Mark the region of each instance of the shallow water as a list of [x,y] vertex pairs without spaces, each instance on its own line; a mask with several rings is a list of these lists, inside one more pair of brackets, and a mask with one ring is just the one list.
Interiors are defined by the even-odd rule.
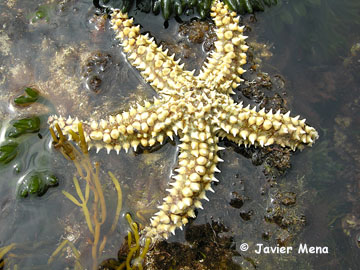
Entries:
[[[257,22],[250,23],[250,40],[266,44],[273,56],[261,58],[260,70],[273,76],[278,75],[285,80],[285,86],[279,90],[285,101],[285,107],[295,115],[299,114],[320,132],[320,138],[313,147],[291,157],[291,168],[270,183],[264,172],[265,164],[254,165],[254,152],[249,157],[243,149],[225,142],[220,143],[227,149],[220,154],[224,161],[220,166],[222,173],[217,177],[220,181],[204,206],[191,226],[220,223],[229,229],[221,235],[232,237],[232,260],[236,266],[224,266],[220,269],[272,269],[357,269],[360,236],[359,195],[359,91],[360,49],[356,49],[360,41],[360,6],[357,0],[337,1],[303,0],[293,4],[285,1],[256,15]],[[7,165],[0,165],[0,248],[16,243],[17,247],[10,251],[4,269],[48,269],[47,261],[62,240],[69,239],[81,253],[81,260],[87,269],[91,268],[90,235],[81,210],[65,197],[61,190],[74,194],[73,175],[78,177],[74,165],[53,148],[45,119],[48,114],[75,115],[82,119],[102,117],[109,113],[128,108],[131,104],[156,95],[144,82],[135,69],[128,65],[105,19],[94,16],[95,10],[90,1],[12,1],[0,2],[0,82],[1,140],[10,120],[35,115],[42,115],[40,133],[28,134],[19,137],[19,152],[17,158]],[[123,214],[130,211],[139,223],[146,223],[164,194],[172,168],[176,161],[176,148],[174,143],[169,142],[152,153],[101,153],[90,152],[91,161],[100,163],[100,176],[110,216],[114,214],[116,192],[107,174],[109,170],[117,177],[123,190],[122,216],[114,233],[110,236],[98,261],[117,256],[117,252],[124,240],[128,227]],[[50,188],[42,197],[32,196],[21,200],[17,195],[20,183],[34,170],[53,173],[59,180],[59,186]],[[297,220],[285,229],[264,219],[276,196],[285,192],[295,192],[297,204],[286,207],[284,215]],[[178,42],[182,37],[177,34],[177,23],[171,19],[169,28],[163,29],[161,18],[147,15],[139,19],[144,31],[151,31],[158,41]],[[15,106],[13,100],[26,86],[33,86],[39,90],[43,99],[37,103],[25,108]],[[277,247],[279,240],[294,249],[291,254],[255,254],[256,243]],[[51,264],[51,269],[71,269],[75,266],[71,250],[68,249]],[[328,248],[328,254],[297,254],[299,243]],[[185,66],[190,69],[199,67],[206,55],[196,46],[197,58],[188,59]],[[239,209],[230,205],[233,191],[247,198]],[[185,230],[170,238],[168,242],[187,243],[189,231]],[[93,75],[100,76],[101,86],[91,90],[87,84]],[[44,18],[35,18],[38,10],[44,11]],[[249,250],[241,251],[242,243],[250,244]],[[112,225],[110,219],[104,225],[105,232]],[[86,74],[87,68],[95,62],[97,66]],[[251,99],[238,95],[247,103],[255,103]],[[247,16],[244,21],[248,23],[256,17]],[[249,220],[243,216],[251,212]],[[301,220],[304,215],[306,220],[306,226]],[[211,258],[198,259],[199,263]],[[182,256],[172,254],[176,260]],[[263,236],[269,232],[269,238]]]

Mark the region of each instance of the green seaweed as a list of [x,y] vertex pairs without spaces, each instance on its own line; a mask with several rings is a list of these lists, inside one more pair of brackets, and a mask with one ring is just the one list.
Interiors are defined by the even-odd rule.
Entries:
[[39,97],[39,91],[33,88],[27,87],[24,90],[25,94],[15,98],[13,102],[17,105],[23,106],[27,106],[37,101]]
[[13,160],[17,155],[18,151],[18,144],[17,142],[9,141],[0,146],[0,164],[7,164]]
[[[6,169],[13,169],[17,177],[18,185],[16,191],[17,197],[24,198],[30,195],[43,196],[50,187],[57,186],[59,182],[58,178],[50,171],[48,169],[49,157],[42,157],[43,154],[36,154],[37,158],[35,159],[35,168],[29,170],[28,168],[33,166],[31,165],[34,161],[26,158],[29,154],[29,151],[24,151],[25,149],[29,150],[38,140],[37,136],[28,136],[25,134],[38,133],[40,130],[43,117],[47,118],[47,115],[37,116],[26,117],[19,119],[15,119],[1,123],[1,128],[6,130],[5,132],[5,139],[0,146],[0,164],[5,165],[17,159],[13,166]],[[18,105],[30,105],[40,100],[44,101],[37,90],[33,88],[27,87],[24,90],[25,94],[14,98],[14,103]]]
[[10,163],[18,155],[19,151],[19,146],[27,141],[19,138],[19,137],[27,133],[34,133],[39,131],[41,122],[39,117],[34,116],[34,117],[20,119],[11,121],[10,124],[5,133],[5,140],[0,147],[0,164],[4,165]]
[[34,133],[39,131],[40,129],[40,118],[36,116],[33,117],[20,119],[15,121],[12,121],[11,124],[12,126],[7,130],[6,135],[7,137],[12,138],[16,138],[24,134],[29,133]]
[[[164,19],[168,20],[172,15],[179,16],[186,14],[191,10],[196,10],[199,16],[203,19],[209,16],[212,2],[214,0],[142,0],[103,0],[97,1],[97,6],[102,6],[107,7],[118,8],[122,10],[122,12],[130,12],[135,8],[143,12],[147,13],[151,12],[156,15],[161,13]],[[266,6],[270,7],[277,4],[278,0],[223,0],[230,9],[239,13],[240,14],[253,13],[257,11],[264,11]]]
[[[5,164],[10,162],[17,156],[18,152],[18,148],[20,143],[24,143],[24,140],[16,139],[18,140],[11,140],[18,138],[23,135],[29,133],[35,133],[39,131],[41,122],[40,117],[35,116],[10,121],[9,126],[5,132],[6,138],[5,142],[0,148],[0,163]],[[39,97],[39,93],[35,88],[26,87],[24,91],[26,94],[19,97],[14,98],[15,104],[24,104],[33,103],[37,101]]]
[[51,187],[57,186],[59,182],[57,177],[50,172],[48,171],[43,172],[37,171],[33,171],[28,175],[19,183],[17,191],[18,196],[22,198],[25,198],[31,195],[41,196],[45,194],[47,190]]
[[52,4],[45,4],[43,5],[39,5],[41,6],[37,7],[36,11],[35,11],[29,15],[30,19],[31,22],[34,23],[41,21],[49,22],[50,20],[52,9],[56,6]]
[[274,5],[278,2],[277,1],[271,1],[251,0],[224,0],[224,1],[228,6],[231,10],[235,11],[240,14],[250,13],[248,14],[254,13],[254,11],[264,11],[265,9],[264,3],[268,6]]

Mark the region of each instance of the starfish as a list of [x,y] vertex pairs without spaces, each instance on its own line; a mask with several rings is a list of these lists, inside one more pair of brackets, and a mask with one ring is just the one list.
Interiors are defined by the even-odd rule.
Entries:
[[[302,149],[307,145],[311,146],[318,137],[316,130],[305,123],[305,119],[300,120],[299,116],[290,117],[290,112],[284,113],[252,109],[235,102],[230,96],[235,88],[243,81],[240,77],[245,71],[241,66],[246,63],[246,51],[248,50],[243,33],[243,26],[239,26],[239,19],[235,12],[231,12],[221,1],[215,0],[211,8],[211,16],[215,22],[217,39],[214,50],[206,60],[205,65],[196,77],[193,72],[183,70],[183,65],[174,60],[174,55],[169,56],[167,50],[163,51],[149,36],[140,34],[140,27],[133,24],[133,20],[127,14],[115,9],[112,13],[111,25],[130,63],[139,70],[144,79],[154,88],[159,98],[145,101],[123,112],[98,121],[82,121],[86,139],[90,147],[105,148],[109,151],[114,149],[118,154],[121,149],[129,150],[132,146],[135,150],[139,145],[150,147],[157,143],[163,143],[166,137],[178,136],[180,140],[178,162],[175,173],[171,178],[167,196],[163,200],[158,212],[152,217],[149,225],[145,227],[143,234],[154,240],[167,238],[179,228],[188,223],[188,218],[195,218],[195,208],[202,208],[201,199],[207,199],[205,191],[213,191],[210,183],[218,181],[213,174],[219,172],[217,164],[223,160],[216,153],[224,148],[217,146],[220,136],[238,144],[248,146],[253,145],[262,147],[276,144],[293,149]],[[64,133],[71,137],[69,130],[77,131],[78,118],[55,116],[49,116],[49,125],[58,124]]]

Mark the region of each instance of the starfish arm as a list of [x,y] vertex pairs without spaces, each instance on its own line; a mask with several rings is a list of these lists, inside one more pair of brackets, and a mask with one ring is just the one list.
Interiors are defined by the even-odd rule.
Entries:
[[242,80],[238,75],[240,75],[245,72],[240,66],[246,63],[246,53],[248,47],[245,43],[246,36],[243,36],[243,27],[238,26],[239,20],[235,12],[229,12],[227,6],[225,6],[223,2],[216,0],[213,5],[211,11],[211,15],[215,20],[217,40],[215,43],[215,50],[207,60],[205,66],[198,76],[198,80],[204,81],[206,87],[212,90],[216,90],[223,93],[233,93],[232,89],[237,87]]
[[109,153],[113,149],[118,152],[123,148],[127,151],[132,146],[135,150],[140,143],[144,147],[153,145],[158,142],[162,143],[167,136],[172,137],[174,133],[173,131],[177,131],[177,127],[182,128],[182,113],[177,111],[175,103],[170,100],[162,100],[154,99],[154,103],[147,102],[142,106],[138,104],[136,108],[130,108],[130,110],[115,115],[111,115],[105,119],[98,121],[79,121],[70,117],[66,118],[55,116],[50,116],[48,120],[51,128],[58,124],[64,134],[71,138],[71,130],[78,133],[78,123],[82,122],[86,140],[88,143],[89,147],[96,147],[98,151],[105,147]]
[[293,151],[297,148],[303,149],[307,145],[311,146],[318,137],[317,131],[312,127],[305,124],[305,119],[301,120],[300,121],[299,116],[294,117],[290,117],[290,112],[281,115],[280,110],[274,114],[270,110],[267,114],[264,109],[263,109],[258,112],[254,108],[250,110],[250,106],[243,108],[242,104],[236,104],[232,103],[231,105],[227,104],[220,105],[220,109],[218,109],[217,117],[213,117],[213,123],[218,124],[219,136],[225,137],[238,144],[267,146],[274,144],[278,144],[284,147],[290,147]]
[[153,88],[159,93],[171,95],[181,90],[185,90],[194,87],[195,83],[195,79],[192,72],[183,70],[183,65],[178,65],[179,61],[174,61],[174,55],[170,56],[167,55],[167,51],[162,51],[161,47],[158,47],[154,41],[146,35],[140,34],[140,26],[133,26],[133,18],[129,19],[127,14],[125,14],[118,10],[113,10],[111,22],[113,28],[116,34],[116,38],[122,42],[123,50],[131,64],[139,70],[146,81],[150,83]]
[[[182,226],[188,223],[188,218],[194,218],[195,214],[194,210],[197,208],[202,208],[201,199],[207,200],[205,193],[208,190],[213,191],[211,187],[211,181],[217,181],[213,174],[220,171],[216,168],[217,162],[222,161],[217,155],[217,151],[221,149],[217,145],[218,138],[209,132],[202,132],[198,129],[192,128],[192,130],[185,134],[181,133],[181,138],[182,144],[179,145],[180,151],[178,159],[178,167],[175,169],[176,175],[172,177],[171,188],[167,189],[168,194],[163,200],[165,201],[157,208],[161,209],[151,218],[151,223],[144,230],[145,235],[155,240],[164,238],[167,239],[171,232],[174,234],[176,228],[182,228]],[[206,130],[210,130],[209,126]]]

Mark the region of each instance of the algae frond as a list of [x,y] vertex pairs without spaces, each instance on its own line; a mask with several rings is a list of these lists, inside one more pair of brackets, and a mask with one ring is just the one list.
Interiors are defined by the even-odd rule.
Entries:
[[[99,170],[100,164],[96,162],[94,167],[90,160],[88,152],[88,146],[85,140],[82,123],[78,123],[78,134],[71,130],[72,138],[79,144],[80,151],[68,141],[61,131],[60,127],[56,124],[59,139],[52,128],[50,130],[54,143],[55,148],[58,148],[65,158],[71,160],[74,164],[80,179],[86,182],[84,191],[81,190],[78,178],[74,175],[73,180],[78,199],[67,191],[62,191],[65,196],[76,205],[82,208],[85,219],[89,230],[92,236],[91,245],[92,269],[96,270],[97,268],[99,254],[101,254],[105,247],[108,236],[114,231],[119,219],[120,213],[122,206],[122,192],[119,182],[113,174],[109,171],[109,176],[113,183],[117,192],[117,204],[114,219],[110,231],[105,234],[102,232],[101,227],[105,222],[107,218],[107,210],[104,195],[99,176]],[[76,266],[80,267],[78,252],[71,242],[64,240],[54,252],[49,259],[47,264],[51,264],[61,249],[70,246],[75,256]],[[82,267],[77,269],[83,269]]]
[[[73,139],[79,146],[80,150],[78,149],[66,139],[58,125],[55,126],[59,137],[57,137],[54,130],[50,127],[50,132],[53,139],[55,148],[59,149],[63,156],[74,163],[79,177],[74,176],[73,181],[78,198],[66,191],[61,191],[69,200],[82,209],[86,222],[89,231],[92,236],[91,245],[92,269],[96,270],[99,263],[98,259],[105,247],[109,235],[114,232],[119,219],[122,206],[122,191],[119,182],[115,176],[110,171],[108,174],[114,185],[117,193],[117,204],[112,224],[110,229],[106,234],[102,230],[102,226],[105,222],[107,218],[107,209],[99,174],[100,163],[96,163],[93,167],[88,154],[88,146],[86,142],[81,122],[78,125],[78,134],[71,130],[69,131]],[[129,251],[125,262],[119,263],[117,270],[125,269],[129,270],[138,269],[143,269],[143,262],[150,245],[150,239],[145,239],[145,244],[143,248],[140,244],[140,239],[139,226],[132,219],[129,213],[125,215],[131,229],[128,233],[127,241]],[[66,248],[70,247],[75,259],[75,269],[85,269],[80,260],[80,253],[72,242],[67,239],[60,243],[60,244],[52,254],[47,262],[50,266],[54,261]],[[85,187],[82,191],[79,179],[85,181]]]
[[120,270],[124,269],[129,270],[136,270],[134,269],[143,270],[143,263],[145,259],[146,253],[148,252],[151,242],[150,238],[145,238],[145,243],[143,249],[140,243],[140,237],[139,228],[138,224],[133,221],[130,214],[128,212],[125,216],[131,229],[128,233],[127,239],[128,245],[128,249],[129,251],[126,257],[126,260],[120,264],[121,265],[115,269]]

